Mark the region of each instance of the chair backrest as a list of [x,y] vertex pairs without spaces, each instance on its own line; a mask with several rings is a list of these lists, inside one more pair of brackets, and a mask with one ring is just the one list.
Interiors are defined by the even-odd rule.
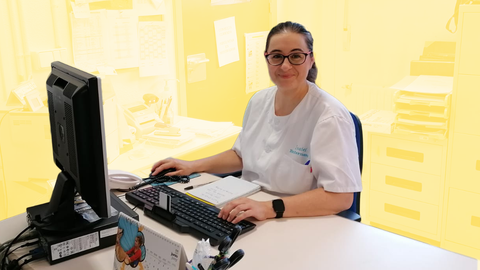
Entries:
[[[358,155],[359,163],[360,173],[362,173],[363,165],[363,136],[362,125],[360,120],[358,116],[351,112],[350,113],[352,118],[355,126],[355,130],[356,142],[358,151]],[[354,199],[352,205],[348,210],[360,214],[360,192],[356,192],[355,194],[354,192]]]

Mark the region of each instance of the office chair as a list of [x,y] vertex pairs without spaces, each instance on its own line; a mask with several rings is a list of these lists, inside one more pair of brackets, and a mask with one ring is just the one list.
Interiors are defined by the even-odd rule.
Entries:
[[[363,136],[362,125],[360,119],[354,113],[350,112],[352,118],[355,126],[355,132],[359,163],[360,173],[362,172],[363,162]],[[353,202],[350,208],[339,213],[337,215],[347,218],[351,220],[361,222],[360,209],[360,192],[355,192]],[[233,172],[221,174],[213,174],[219,177],[234,176],[239,178],[242,174],[242,170]]]
[[[362,125],[360,120],[358,116],[351,112],[350,111],[355,127],[355,132],[359,163],[360,173],[362,173],[363,163],[363,136]],[[337,215],[356,221],[361,222],[360,209],[360,192],[355,192],[353,201],[352,206],[348,209],[337,214]]]

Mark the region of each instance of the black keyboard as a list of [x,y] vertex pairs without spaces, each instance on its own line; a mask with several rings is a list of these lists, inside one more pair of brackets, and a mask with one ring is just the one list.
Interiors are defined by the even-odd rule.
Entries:
[[[174,189],[164,185],[151,187],[126,193],[126,200],[137,207],[143,207],[145,215],[146,215],[163,224],[177,231],[190,234],[199,239],[209,239],[211,245],[216,246],[227,236],[231,233],[235,224],[226,221],[217,217],[220,209],[202,202]],[[171,204],[172,214],[160,208],[158,204],[159,192],[162,192],[171,196]],[[257,225],[245,220],[236,223],[242,227],[241,235],[242,234],[251,230]]]

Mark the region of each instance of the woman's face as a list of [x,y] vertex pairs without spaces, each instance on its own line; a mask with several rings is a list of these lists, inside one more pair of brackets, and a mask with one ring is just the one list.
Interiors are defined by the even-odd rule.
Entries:
[[[283,63],[277,66],[273,66],[267,63],[271,80],[281,89],[291,89],[296,90],[305,84],[308,73],[314,63],[314,59],[313,55],[308,55],[304,63],[300,65],[292,65],[286,57]],[[269,46],[266,54],[279,53],[283,55],[288,55],[292,53],[306,53],[310,52],[306,43],[305,38],[302,34],[288,32],[277,34],[271,37]]]

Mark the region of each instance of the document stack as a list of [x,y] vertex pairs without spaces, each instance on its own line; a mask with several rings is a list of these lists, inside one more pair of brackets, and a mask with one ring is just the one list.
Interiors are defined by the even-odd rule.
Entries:
[[157,130],[153,132],[142,137],[146,140],[146,144],[150,145],[171,148],[175,148],[181,145],[186,143],[195,138],[195,134],[190,132],[185,132],[183,131],[179,132],[178,136],[166,135],[162,134],[160,131],[160,134]]
[[451,94],[453,85],[453,77],[439,76],[408,76],[390,88],[398,89],[394,96],[394,111],[397,115],[395,121],[394,133],[405,134],[417,134],[440,140],[446,139],[448,132]]

